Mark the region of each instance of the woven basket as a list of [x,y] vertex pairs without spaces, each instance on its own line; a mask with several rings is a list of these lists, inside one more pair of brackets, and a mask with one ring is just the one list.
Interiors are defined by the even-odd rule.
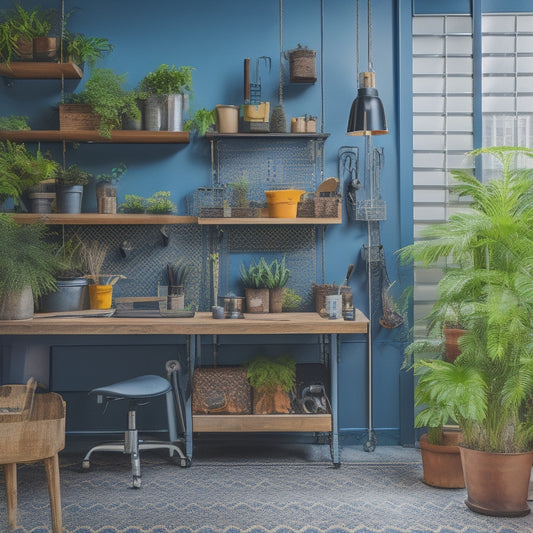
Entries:
[[192,410],[194,414],[252,414],[252,391],[246,375],[246,370],[242,367],[221,367],[217,368],[204,367],[195,369],[193,376]]
[[289,52],[290,83],[314,83],[317,79],[315,71],[315,60],[316,52],[313,50],[299,48]]
[[59,109],[60,130],[67,130],[71,131],[88,130],[92,131],[98,129],[100,125],[100,118],[98,114],[93,113],[90,105],[80,104],[60,104]]
[[[327,317],[326,308],[326,296],[338,294],[339,292],[339,285],[333,284],[312,284],[315,306],[315,311],[324,317]],[[347,294],[352,294],[352,290],[350,286],[340,285],[340,292],[342,295]]]
[[25,385],[8,385],[0,386],[0,422],[20,422],[29,419],[32,409],[37,382],[31,377]]
[[314,203],[314,199],[306,199],[306,200],[299,202],[297,208],[297,217],[309,218],[314,217],[315,210]]

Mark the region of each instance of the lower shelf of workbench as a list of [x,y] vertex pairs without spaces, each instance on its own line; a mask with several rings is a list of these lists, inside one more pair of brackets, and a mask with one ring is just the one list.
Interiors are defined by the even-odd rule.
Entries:
[[220,415],[193,415],[193,432],[306,432],[330,432],[332,429],[332,418],[330,414],[282,414],[260,415]]

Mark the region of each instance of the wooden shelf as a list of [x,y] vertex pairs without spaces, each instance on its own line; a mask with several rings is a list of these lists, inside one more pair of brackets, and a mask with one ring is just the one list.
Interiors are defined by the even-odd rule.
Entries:
[[148,131],[144,130],[122,130],[112,131],[109,139],[100,135],[97,131],[43,130],[27,130],[25,131],[0,131],[0,140],[8,140],[18,142],[59,142],[63,141],[72,142],[115,143],[161,144],[185,144],[189,143],[189,132]]
[[14,214],[14,220],[18,223],[31,223],[35,221],[40,221],[47,224],[54,225],[115,225],[122,224],[127,225],[142,224],[146,225],[155,224],[197,224],[197,217],[170,215],[132,214],[104,214],[92,213],[70,214],[38,214],[26,213],[24,214]]
[[330,414],[308,414],[302,415],[296,414],[246,415],[193,415],[193,432],[328,432],[332,431],[332,423]]
[[306,217],[284,218],[255,217],[243,218],[220,217],[222,218],[198,218],[198,224],[201,225],[284,225],[315,225],[342,224],[342,217],[334,218],[310,218]]
[[10,62],[9,66],[4,63],[0,64],[0,75],[8,78],[17,79],[82,79],[83,75],[82,69],[77,65],[71,62],[65,63],[43,62]]
[[315,139],[327,139],[330,134],[328,133],[228,133],[208,132],[204,136],[208,139],[238,138],[248,139],[255,138],[265,139],[288,138],[296,139],[300,138]]

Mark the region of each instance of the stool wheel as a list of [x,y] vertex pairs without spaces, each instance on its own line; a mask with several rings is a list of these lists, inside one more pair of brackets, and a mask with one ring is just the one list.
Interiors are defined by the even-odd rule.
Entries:
[[82,463],[82,471],[88,471],[90,468],[90,461],[88,460],[83,460]]
[[188,457],[184,457],[186,458],[180,458],[179,462],[179,466],[182,468],[190,468],[191,466],[191,459]]
[[141,487],[141,477],[139,476],[133,476],[133,488],[136,489],[140,489]]

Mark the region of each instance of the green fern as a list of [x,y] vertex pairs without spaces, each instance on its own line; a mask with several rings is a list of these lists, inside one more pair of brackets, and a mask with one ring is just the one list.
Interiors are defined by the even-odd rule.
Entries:
[[250,384],[254,389],[264,389],[273,393],[279,385],[283,391],[288,392],[294,388],[296,377],[296,363],[290,355],[286,355],[273,359],[263,356],[259,356],[252,360],[244,364]]
[[[451,262],[438,286],[438,299],[430,315],[430,331],[438,338],[449,309],[459,310],[466,332],[460,340],[461,354],[453,364],[439,360],[423,359],[415,364],[415,372],[420,376],[415,393],[416,405],[426,407],[416,416],[417,427],[441,425],[452,419],[462,427],[466,446],[493,452],[513,452],[533,449],[533,433],[526,422],[533,418],[531,398],[533,394],[533,171],[529,166],[533,150],[513,147],[493,147],[473,151],[472,155],[489,155],[499,162],[500,176],[484,184],[463,170],[452,172],[457,184],[455,191],[459,196],[472,199],[468,212],[452,214],[447,223],[429,226],[423,233],[423,239],[399,251],[402,261],[418,261],[426,266],[433,266],[447,259]],[[517,167],[518,156],[527,160],[526,168]]]

